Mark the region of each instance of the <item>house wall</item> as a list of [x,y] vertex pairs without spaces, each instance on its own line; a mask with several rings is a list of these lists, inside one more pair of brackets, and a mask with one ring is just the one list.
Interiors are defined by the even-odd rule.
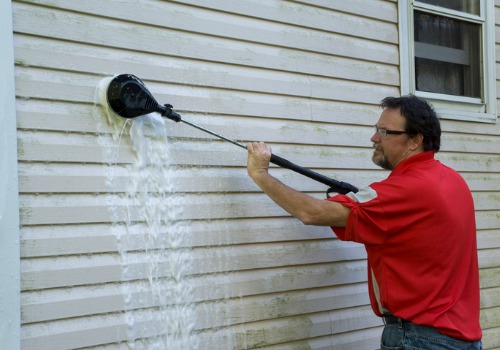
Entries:
[[[123,350],[128,342],[140,348],[162,333],[149,316],[159,305],[147,298],[148,274],[147,224],[129,198],[131,172],[138,161],[126,126],[119,140],[96,102],[95,90],[102,79],[121,73],[132,73],[144,80],[160,103],[171,103],[184,118],[240,141],[262,140],[271,144],[275,154],[329,176],[362,186],[388,175],[370,163],[372,126],[380,113],[378,104],[382,97],[399,94],[397,1],[303,1],[253,0],[105,1],[36,0],[12,2],[16,83],[21,233],[22,349],[102,348]],[[177,218],[182,224],[191,259],[188,269],[183,272],[192,308],[195,336],[207,348],[326,349],[377,349],[383,323],[372,314],[367,295],[364,247],[335,239],[328,228],[306,227],[287,215],[262,194],[245,174],[246,152],[226,142],[220,142],[188,126],[168,121],[168,159],[172,174],[172,192],[166,200],[178,200]],[[443,121],[443,148],[439,158],[462,173],[470,185],[476,202],[482,294],[482,319],[485,349],[500,347],[500,225],[499,186],[500,130],[498,124]],[[325,186],[284,169],[271,169],[282,182],[323,199]]]
[[10,2],[1,2],[0,7],[0,21],[2,25],[0,31],[0,45],[2,52],[0,63],[0,75],[2,79],[0,86],[0,133],[1,146],[0,151],[0,267],[0,284],[2,288],[0,292],[0,346],[7,349],[18,349],[20,345],[20,257],[19,226],[19,206],[17,160],[16,116],[15,99],[14,57],[11,8]]

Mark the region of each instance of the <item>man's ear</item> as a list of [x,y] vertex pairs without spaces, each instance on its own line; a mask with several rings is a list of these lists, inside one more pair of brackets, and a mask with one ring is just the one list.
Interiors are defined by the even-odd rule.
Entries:
[[422,148],[423,150],[423,139],[424,139],[423,135],[419,133],[419,134],[415,135],[417,136],[412,137],[412,142],[413,144],[411,148],[413,150],[417,150],[418,148]]

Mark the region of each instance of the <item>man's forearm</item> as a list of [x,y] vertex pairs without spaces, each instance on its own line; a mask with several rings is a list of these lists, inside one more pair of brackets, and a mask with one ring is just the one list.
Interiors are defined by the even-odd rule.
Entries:
[[338,226],[345,226],[350,210],[339,203],[325,200],[320,200],[295,190],[287,186],[269,174],[269,162],[272,154],[270,146],[262,142],[255,142],[247,144],[248,154],[247,170],[249,175],[253,180],[272,200],[289,213],[307,225]]
[[286,211],[307,225],[340,226],[345,226],[347,221],[347,217],[349,213],[349,209],[338,203],[318,199],[293,189],[287,186],[266,172],[259,173],[250,175],[254,181],[272,200]]

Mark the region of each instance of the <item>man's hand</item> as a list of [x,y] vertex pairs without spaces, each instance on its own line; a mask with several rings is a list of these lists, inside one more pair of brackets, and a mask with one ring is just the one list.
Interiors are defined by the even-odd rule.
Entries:
[[252,142],[247,144],[248,156],[247,167],[247,171],[250,177],[253,178],[261,174],[267,174],[268,172],[270,159],[272,154],[271,147],[263,142]]

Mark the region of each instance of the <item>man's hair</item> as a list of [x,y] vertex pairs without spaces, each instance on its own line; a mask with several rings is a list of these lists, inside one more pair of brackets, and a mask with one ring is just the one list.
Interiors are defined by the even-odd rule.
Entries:
[[440,148],[441,129],[438,117],[433,107],[428,102],[413,95],[405,95],[407,96],[395,97],[386,97],[381,102],[381,108],[399,109],[401,114],[406,120],[405,132],[410,136],[415,136],[419,134],[423,134],[423,145],[425,151],[433,150],[436,154]]

